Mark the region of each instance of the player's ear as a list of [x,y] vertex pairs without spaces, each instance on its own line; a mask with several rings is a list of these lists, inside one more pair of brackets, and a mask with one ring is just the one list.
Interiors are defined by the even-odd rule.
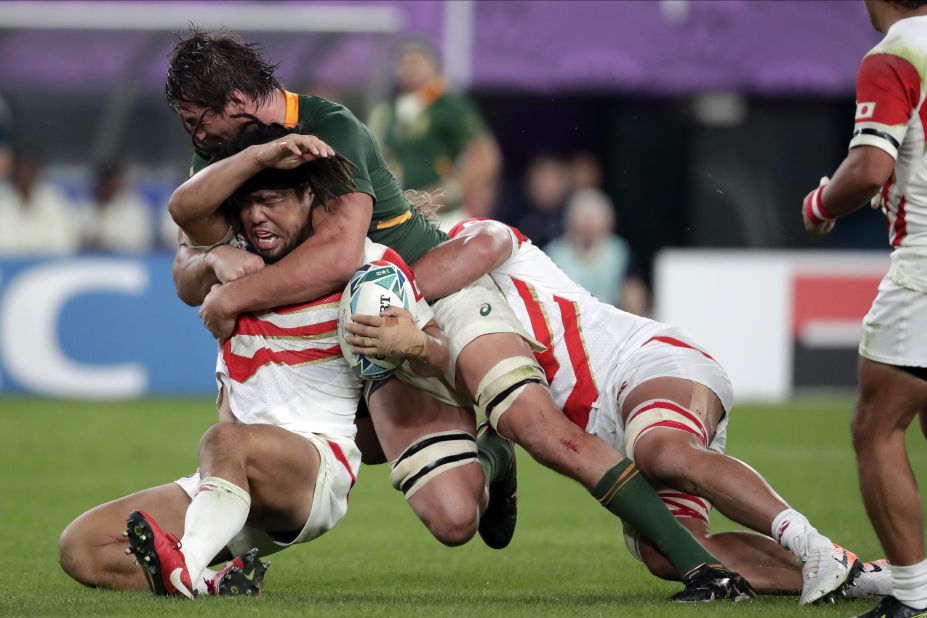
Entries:
[[245,112],[250,113],[254,111],[249,108],[250,99],[238,89],[235,89],[230,92],[226,108],[226,115],[228,115]]

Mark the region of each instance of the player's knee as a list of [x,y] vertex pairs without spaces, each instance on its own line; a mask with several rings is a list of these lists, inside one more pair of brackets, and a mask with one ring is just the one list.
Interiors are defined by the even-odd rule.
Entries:
[[635,462],[647,479],[653,483],[674,487],[678,487],[689,482],[692,477],[697,474],[698,465],[697,457],[693,457],[693,447],[684,440],[674,439],[678,437],[668,431],[666,435],[660,435],[660,432],[654,432],[642,440],[635,452]]
[[463,505],[446,505],[442,504],[430,513],[426,525],[433,536],[441,543],[448,546],[459,546],[473,538],[477,531],[478,525],[478,509],[475,504]]
[[79,518],[69,524],[60,535],[59,542],[59,562],[62,568],[70,577],[83,584],[89,586],[97,585],[95,575],[99,573],[97,552],[100,544],[90,537],[92,532]]
[[199,447],[201,456],[221,453],[226,456],[246,452],[241,443],[242,433],[239,426],[233,423],[218,423],[213,425],[206,430],[201,438]]

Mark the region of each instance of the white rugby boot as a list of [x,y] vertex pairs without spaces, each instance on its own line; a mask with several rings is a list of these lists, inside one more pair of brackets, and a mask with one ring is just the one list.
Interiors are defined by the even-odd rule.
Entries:
[[855,580],[853,585],[846,590],[846,598],[855,599],[874,597],[890,596],[893,591],[893,586],[890,567],[887,560],[883,559],[863,563],[863,569]]
[[855,554],[834,543],[831,548],[818,548],[809,550],[802,567],[803,587],[800,601],[801,605],[833,602],[838,598],[845,596],[845,592],[854,582],[864,567]]

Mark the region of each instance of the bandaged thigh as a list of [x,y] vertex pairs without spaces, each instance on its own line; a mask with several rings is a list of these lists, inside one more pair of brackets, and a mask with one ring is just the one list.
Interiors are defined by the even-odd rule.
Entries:
[[510,408],[521,393],[531,384],[539,384],[548,389],[546,377],[534,358],[523,356],[516,356],[504,359],[488,371],[478,385],[475,400],[475,408],[486,416],[494,429],[498,428],[499,419]]
[[697,437],[700,443],[707,448],[709,440],[704,424],[696,414],[674,402],[667,400],[649,400],[640,404],[633,409],[625,422],[624,443],[625,456],[634,461],[634,451],[637,443],[643,435],[657,428],[670,429],[687,432]]
[[449,470],[472,463],[478,463],[476,442],[473,436],[463,431],[453,430],[425,435],[405,449],[397,459],[390,463],[391,468],[390,481],[393,487],[403,492],[407,500],[434,478]]

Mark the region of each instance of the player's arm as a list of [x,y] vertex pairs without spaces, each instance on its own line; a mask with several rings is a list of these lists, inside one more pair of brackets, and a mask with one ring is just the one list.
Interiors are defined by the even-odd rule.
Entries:
[[352,317],[353,323],[348,323],[344,326],[350,334],[345,339],[355,354],[392,356],[406,359],[415,373],[423,377],[437,377],[445,374],[449,366],[450,358],[446,337],[433,318],[421,329],[417,326],[411,313],[399,307],[391,307],[377,316],[356,314]]
[[466,224],[459,233],[455,233],[451,239],[433,249],[420,258],[413,266],[419,288],[428,302],[439,299],[456,292],[499,267],[510,258],[515,248],[511,231],[506,226],[494,221],[473,221]]
[[906,131],[909,118],[920,97],[920,75],[910,62],[898,55],[885,53],[873,53],[864,57],[857,80],[857,110],[849,154],[839,167],[832,180],[822,178],[820,185],[805,197],[802,211],[806,229],[818,233],[825,233],[831,229],[835,220],[860,208],[870,201],[890,179],[894,171],[894,163]]
[[369,150],[376,147],[363,125],[346,112],[333,114],[323,122],[327,128],[326,141],[354,165],[352,176],[355,186],[337,191],[340,195],[328,201],[324,208],[315,208],[312,217],[313,233],[309,238],[278,262],[259,271],[212,290],[204,301],[200,314],[211,333],[220,341],[230,336],[239,313],[260,311],[287,304],[305,302],[343,288],[363,262],[365,241],[373,213],[374,194],[366,162]]
[[200,305],[216,283],[226,283],[261,269],[264,263],[259,257],[224,245],[231,237],[231,227],[219,210],[222,204],[245,182],[258,172],[269,167],[288,169],[318,157],[334,156],[334,151],[317,137],[292,134],[285,139],[250,147],[230,157],[205,168],[192,176],[175,191],[168,204],[169,212],[182,231],[172,270],[177,293],[181,300],[192,307]]

